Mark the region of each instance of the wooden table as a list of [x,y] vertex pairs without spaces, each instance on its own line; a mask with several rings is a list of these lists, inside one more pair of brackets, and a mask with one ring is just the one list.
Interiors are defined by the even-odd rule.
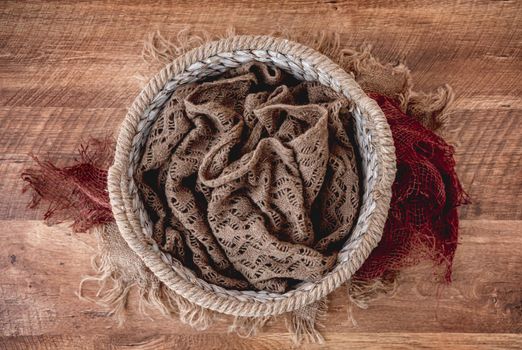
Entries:
[[433,2],[411,1],[394,5],[387,1],[290,1],[282,3],[267,0],[244,3],[221,1],[178,2],[172,5],[159,0],[148,4],[122,0],[118,5],[95,1],[76,4],[72,1],[38,2],[3,1],[0,8],[0,221],[0,348],[78,348],[253,349],[280,349],[292,346],[283,322],[274,322],[257,338],[245,339],[227,334],[225,322],[201,334],[174,320],[167,320],[153,313],[154,320],[138,315],[133,301],[127,323],[121,329],[102,307],[78,300],[75,294],[81,276],[91,273],[89,261],[96,242],[90,234],[71,234],[66,226],[48,227],[41,222],[42,211],[27,210],[29,196],[21,194],[20,172],[32,163],[29,153],[47,155],[65,165],[72,160],[80,139],[116,131],[129,105],[141,89],[137,74],[149,71],[140,54],[144,37],[159,28],[168,37],[188,24],[221,33],[231,24],[244,33],[265,33],[278,28],[300,31],[330,30],[340,32],[343,41],[356,47],[364,43],[373,43],[373,52],[384,61],[404,61],[411,68],[417,88],[428,90],[449,82],[458,93],[451,122],[461,143],[458,149],[458,173],[474,203],[460,210],[462,239],[455,260],[453,284],[437,292],[417,269],[405,273],[397,295],[374,302],[368,310],[354,310],[357,327],[349,321],[344,290],[334,293],[324,334],[328,342],[324,348],[442,348],[461,349],[522,348],[522,178],[521,77],[522,5],[520,1]]

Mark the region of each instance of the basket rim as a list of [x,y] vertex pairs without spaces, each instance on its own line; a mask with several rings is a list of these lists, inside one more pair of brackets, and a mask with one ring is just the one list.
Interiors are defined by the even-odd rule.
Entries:
[[[368,97],[350,75],[324,55],[304,45],[284,39],[267,36],[254,36],[246,35],[232,37],[208,43],[191,50],[164,67],[148,84],[135,99],[122,123],[117,141],[114,162],[109,170],[108,188],[112,209],[120,233],[130,247],[158,279],[178,295],[199,306],[219,312],[236,316],[269,316],[292,311],[321,299],[347,281],[360,267],[381,238],[391,199],[391,188],[395,175],[395,151],[390,130],[385,117],[377,103]],[[153,122],[159,110],[176,87],[199,79],[213,70],[222,72],[249,60],[271,62],[306,80],[315,80],[342,93],[353,102],[358,140],[359,154],[364,155],[363,178],[363,203],[352,234],[339,254],[338,263],[334,269],[315,282],[305,282],[293,289],[281,294],[256,291],[242,291],[228,290],[199,279],[189,268],[165,260],[155,243],[150,240],[142,223],[146,221],[132,192],[133,181],[132,164],[138,161],[138,153],[131,151],[142,146],[144,127]]]

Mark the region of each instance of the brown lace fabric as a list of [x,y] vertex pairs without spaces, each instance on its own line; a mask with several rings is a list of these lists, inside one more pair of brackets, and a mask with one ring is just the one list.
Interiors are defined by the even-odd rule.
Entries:
[[278,69],[255,62],[233,70],[216,79],[183,87],[176,91],[152,127],[135,179],[145,206],[154,225],[153,238],[164,252],[168,252],[208,282],[230,289],[255,289],[282,293],[298,281],[311,281],[320,277],[334,266],[338,250],[349,235],[358,211],[360,190],[355,150],[352,144],[352,124],[349,101],[330,89],[316,83],[298,81]]

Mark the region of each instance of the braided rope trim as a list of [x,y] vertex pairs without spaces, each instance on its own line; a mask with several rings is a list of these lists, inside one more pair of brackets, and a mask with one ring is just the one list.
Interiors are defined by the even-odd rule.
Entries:
[[[172,290],[192,303],[219,312],[236,316],[258,317],[275,315],[295,310],[322,298],[347,281],[362,264],[380,240],[391,200],[391,188],[395,175],[395,152],[389,127],[382,112],[376,103],[365,94],[351,76],[325,56],[301,44],[266,36],[238,36],[206,44],[190,51],[162,69],[149,83],[135,100],[122,124],[117,143],[114,163],[109,171],[109,192],[115,218],[122,236],[150,270]],[[339,254],[337,267],[316,282],[305,282],[283,294],[254,291],[229,290],[208,283],[196,277],[193,272],[160,251],[156,244],[149,238],[151,233],[150,221],[139,198],[133,176],[151,126],[162,107],[175,89],[181,85],[197,81],[204,77],[218,74],[253,60],[274,64],[303,80],[317,81],[343,94],[352,101],[359,151],[363,161],[363,201],[358,219],[352,234]]]

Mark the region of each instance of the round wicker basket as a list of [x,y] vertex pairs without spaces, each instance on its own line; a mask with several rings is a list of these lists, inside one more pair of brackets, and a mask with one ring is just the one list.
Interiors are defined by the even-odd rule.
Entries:
[[[395,152],[390,130],[384,115],[376,103],[366,95],[350,75],[321,53],[295,42],[267,36],[237,36],[209,43],[189,51],[166,66],[148,83],[129,109],[121,127],[117,142],[114,162],[109,172],[108,188],[114,216],[121,234],[130,247],[159,280],[177,294],[189,302],[214,311],[236,316],[257,317],[271,316],[293,311],[323,298],[351,278],[379,242],[387,216],[391,197],[391,188],[395,175]],[[254,291],[229,290],[207,283],[170,256],[162,252],[151,238],[152,226],[138,194],[133,176],[151,126],[171,94],[181,85],[196,82],[202,78],[216,75],[254,60],[274,65],[290,73],[299,79],[319,82],[343,94],[352,101],[358,151],[361,156],[363,195],[359,216],[351,235],[338,255],[338,262],[333,270],[316,282],[304,282],[283,294]]]

